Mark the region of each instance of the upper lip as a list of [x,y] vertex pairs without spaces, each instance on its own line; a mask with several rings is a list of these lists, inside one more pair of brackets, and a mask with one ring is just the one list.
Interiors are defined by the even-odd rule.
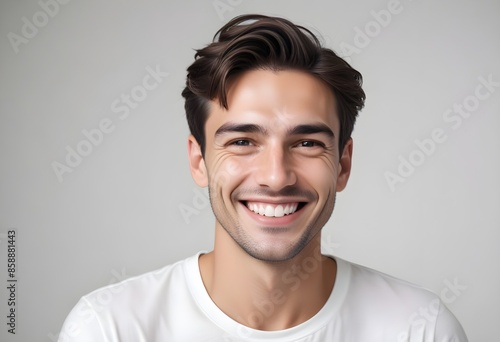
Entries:
[[240,199],[241,202],[245,202],[246,203],[251,202],[264,203],[277,205],[281,204],[298,203],[303,203],[308,201],[302,198],[254,198],[248,199]]

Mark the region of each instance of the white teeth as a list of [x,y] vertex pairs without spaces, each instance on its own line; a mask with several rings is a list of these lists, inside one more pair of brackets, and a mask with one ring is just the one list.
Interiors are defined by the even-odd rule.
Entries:
[[284,209],[284,214],[287,215],[290,213],[290,206],[288,205],[286,205]]
[[275,211],[274,208],[272,206],[268,205],[266,208],[265,212],[265,216],[276,216],[274,215]]
[[267,205],[254,203],[248,203],[247,206],[250,210],[262,216],[271,217],[282,217],[294,213],[297,209],[299,203],[288,204],[284,206],[280,205],[275,206],[268,204]]
[[259,213],[259,214],[264,216],[265,214],[265,209],[263,205],[260,205],[258,213]]

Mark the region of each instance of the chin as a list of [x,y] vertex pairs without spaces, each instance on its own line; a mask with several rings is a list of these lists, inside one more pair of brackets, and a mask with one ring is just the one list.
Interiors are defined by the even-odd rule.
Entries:
[[[288,244],[282,246],[278,246],[277,247],[278,243],[255,243],[259,246],[257,248],[253,248],[242,244],[239,244],[242,249],[250,256],[258,260],[266,262],[273,263],[285,262],[291,260],[299,254],[305,247],[306,243],[299,241],[292,245]],[[262,246],[268,244],[267,248]]]

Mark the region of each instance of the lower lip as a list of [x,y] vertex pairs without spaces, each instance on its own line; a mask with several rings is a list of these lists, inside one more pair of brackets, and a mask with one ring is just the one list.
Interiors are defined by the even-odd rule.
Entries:
[[251,218],[258,222],[260,224],[267,227],[273,227],[273,226],[286,228],[282,226],[288,225],[292,223],[299,218],[303,211],[304,207],[297,211],[292,214],[281,216],[283,217],[269,217],[258,214],[252,211],[244,204],[240,202],[241,205]]

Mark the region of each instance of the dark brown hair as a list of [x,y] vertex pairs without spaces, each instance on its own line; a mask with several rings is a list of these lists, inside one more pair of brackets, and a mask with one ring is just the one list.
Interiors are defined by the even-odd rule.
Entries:
[[340,125],[339,152],[342,156],[343,147],[351,135],[358,112],[364,107],[365,94],[361,87],[363,78],[360,73],[329,49],[322,47],[317,37],[307,29],[282,18],[252,14],[236,17],[221,28],[215,35],[212,43],[204,48],[196,50],[195,61],[188,67],[186,85],[181,95],[185,98],[185,108],[189,129],[199,144],[204,156],[205,148],[205,124],[208,118],[210,100],[217,100],[221,106],[228,109],[227,94],[231,79],[246,71],[258,69],[284,70],[288,69],[301,70],[310,74],[325,82],[332,89],[337,101]]

